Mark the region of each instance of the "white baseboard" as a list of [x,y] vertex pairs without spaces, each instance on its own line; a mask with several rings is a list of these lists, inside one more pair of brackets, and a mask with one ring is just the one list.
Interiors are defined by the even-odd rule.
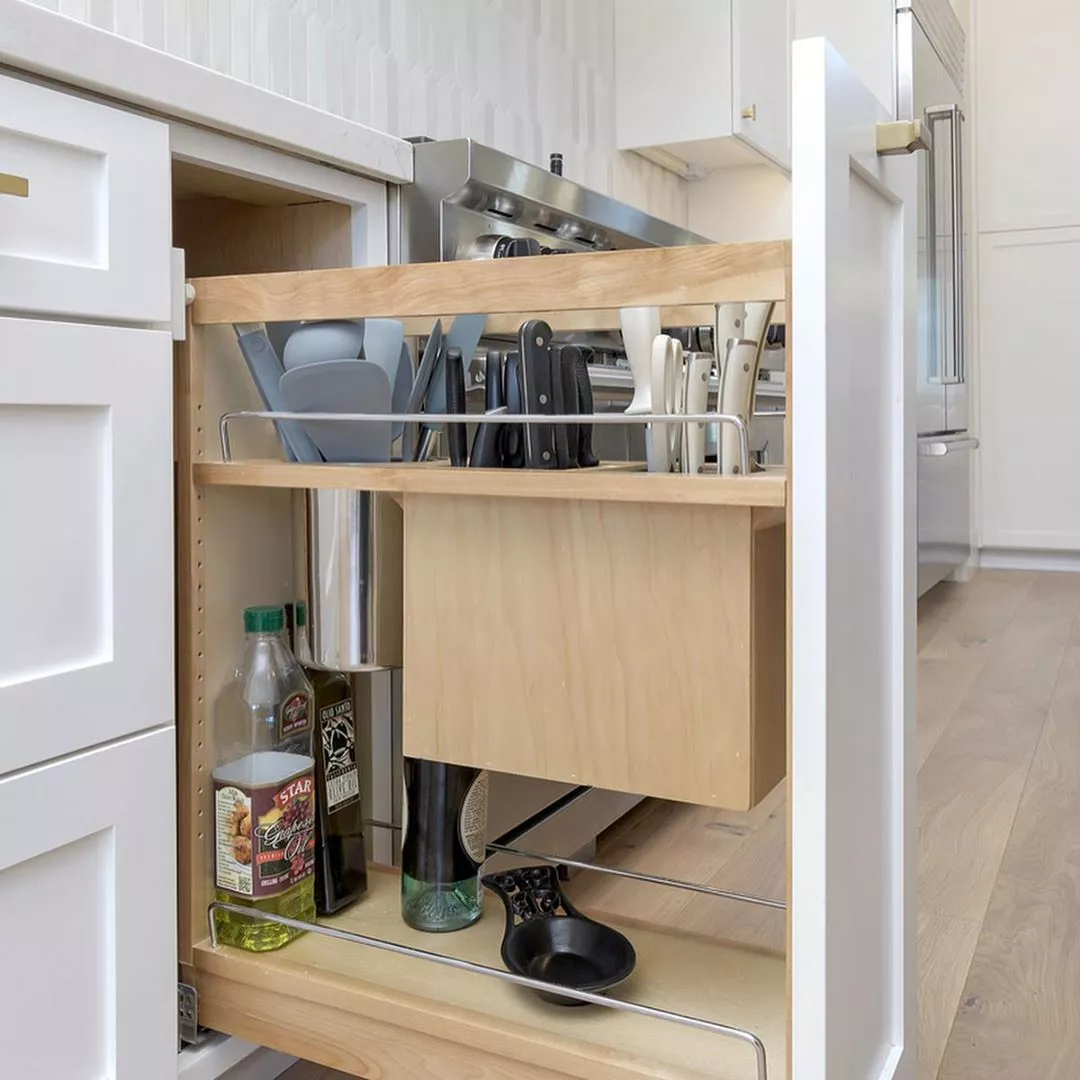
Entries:
[[1080,573],[1080,551],[1028,549],[1024,548],[982,548],[979,557],[979,566],[985,569],[1028,570],[1050,572]]
[[206,1037],[198,1046],[185,1048],[178,1056],[178,1080],[274,1080],[295,1063],[297,1059],[256,1045],[237,1038],[215,1033]]

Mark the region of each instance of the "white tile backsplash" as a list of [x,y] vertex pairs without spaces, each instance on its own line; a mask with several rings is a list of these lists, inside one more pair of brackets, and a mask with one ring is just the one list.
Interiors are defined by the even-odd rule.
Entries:
[[551,151],[563,153],[566,175],[684,226],[688,216],[687,183],[642,158],[615,150],[613,0],[32,0],[37,3],[267,89],[401,137],[425,135],[438,139],[471,136],[545,167]]

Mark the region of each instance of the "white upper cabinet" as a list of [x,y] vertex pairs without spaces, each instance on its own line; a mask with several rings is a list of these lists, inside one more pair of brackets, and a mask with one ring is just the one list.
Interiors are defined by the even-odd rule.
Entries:
[[11,78],[0,77],[0,260],[0,309],[120,322],[165,322],[170,317],[170,160],[166,125]]
[[669,166],[678,162],[697,170],[772,160],[786,169],[790,167],[789,99],[791,28],[787,0],[669,0],[663,3],[623,3],[615,5],[617,138],[619,149],[636,150]]
[[0,592],[5,606],[0,625],[0,775],[173,720],[173,545],[172,528],[171,337],[167,331],[0,318],[0,498],[7,527],[0,548]]

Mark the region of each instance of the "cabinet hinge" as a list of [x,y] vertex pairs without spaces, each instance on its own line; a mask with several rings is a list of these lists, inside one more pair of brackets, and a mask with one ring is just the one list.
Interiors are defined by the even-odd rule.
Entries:
[[186,1045],[194,1045],[199,1041],[198,1026],[198,992],[193,986],[180,982],[178,986],[178,1027],[180,1048]]
[[878,155],[892,155],[907,154],[929,149],[928,137],[921,120],[884,122],[877,125],[876,146]]

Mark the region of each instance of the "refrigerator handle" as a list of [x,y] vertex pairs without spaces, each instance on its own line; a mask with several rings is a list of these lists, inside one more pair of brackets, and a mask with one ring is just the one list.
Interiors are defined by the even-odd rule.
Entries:
[[[951,196],[952,240],[951,263],[953,287],[952,355],[948,362],[942,364],[943,383],[960,384],[966,382],[966,256],[964,210],[964,173],[963,132],[964,116],[960,106],[955,104],[927,110],[927,121],[931,129],[937,121],[948,121],[951,131]],[[930,209],[936,252],[936,208],[934,204],[934,183],[932,178],[930,186]],[[931,267],[932,280],[936,280],[936,267]]]

